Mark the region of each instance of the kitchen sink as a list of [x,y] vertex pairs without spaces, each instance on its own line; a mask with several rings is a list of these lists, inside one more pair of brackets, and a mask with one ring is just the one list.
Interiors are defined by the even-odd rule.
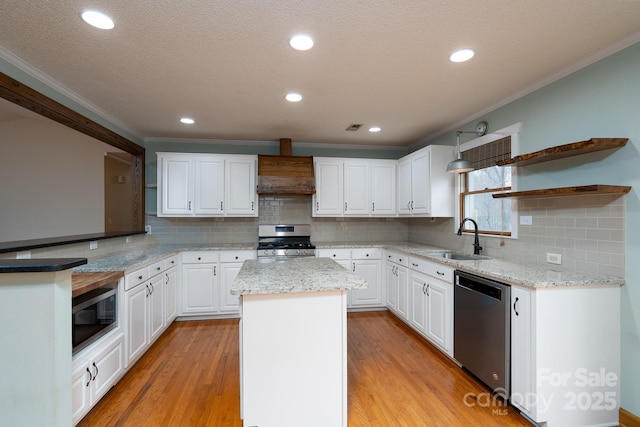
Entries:
[[433,256],[447,259],[464,261],[465,260],[487,260],[491,259],[491,257],[480,255],[468,254],[464,253],[452,252],[439,252],[430,254]]

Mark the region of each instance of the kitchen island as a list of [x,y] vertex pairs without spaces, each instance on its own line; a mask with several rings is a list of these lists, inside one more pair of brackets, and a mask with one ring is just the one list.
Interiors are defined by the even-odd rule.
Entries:
[[347,426],[347,331],[346,306],[348,290],[366,288],[368,283],[328,258],[303,257],[279,261],[271,259],[245,261],[231,290],[232,294],[240,296],[240,371],[241,415],[244,426],[275,427]]

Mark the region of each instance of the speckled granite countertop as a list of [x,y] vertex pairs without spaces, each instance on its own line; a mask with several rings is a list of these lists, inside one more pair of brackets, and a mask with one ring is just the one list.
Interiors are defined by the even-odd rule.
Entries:
[[[429,260],[509,284],[535,288],[596,287],[621,286],[625,283],[622,278],[575,272],[555,270],[544,265],[525,265],[495,258],[487,260],[473,260],[467,261],[444,259],[433,254],[447,250],[442,248],[407,242],[323,242],[315,244],[318,249],[361,248],[378,247]],[[90,259],[87,264],[74,268],[73,272],[95,272],[132,270],[149,264],[160,258],[184,251],[213,250],[255,250],[256,245],[251,243],[243,244],[163,245],[143,247],[97,259]]]
[[368,287],[368,283],[353,273],[345,269],[334,261],[328,258],[302,257],[279,261],[271,260],[249,260],[245,261],[230,291],[232,295],[289,293],[300,292],[313,292],[337,290],[363,289]]
[[623,286],[624,282],[623,278],[568,271],[554,270],[544,265],[525,265],[494,258],[486,260],[455,260],[443,258],[435,254],[448,250],[422,245],[396,243],[384,245],[385,249],[401,252],[410,256],[416,256],[450,266],[454,268],[509,284],[537,288],[593,287]]
[[200,245],[196,244],[190,245],[183,244],[181,245],[162,245],[138,247],[130,251],[115,253],[102,258],[90,259],[88,263],[82,266],[74,268],[73,272],[93,272],[122,271],[135,269],[149,264],[160,258],[168,256],[185,251],[231,250],[256,250],[256,244],[226,244],[218,245],[206,244]]

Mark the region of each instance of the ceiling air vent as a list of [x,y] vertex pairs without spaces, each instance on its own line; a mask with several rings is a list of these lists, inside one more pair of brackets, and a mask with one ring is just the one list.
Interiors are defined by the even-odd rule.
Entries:
[[363,125],[364,124],[360,124],[352,123],[346,129],[346,131],[356,131],[360,129]]

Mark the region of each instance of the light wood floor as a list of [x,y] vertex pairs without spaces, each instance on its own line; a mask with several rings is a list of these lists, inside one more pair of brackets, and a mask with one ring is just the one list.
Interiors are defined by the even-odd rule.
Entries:
[[[388,312],[352,313],[348,315],[348,395],[349,427],[485,426],[531,426],[515,409],[498,400],[492,404],[486,388]],[[165,333],[83,420],[78,426],[198,426],[241,427],[239,404],[238,320],[208,320],[198,321],[174,322]]]

